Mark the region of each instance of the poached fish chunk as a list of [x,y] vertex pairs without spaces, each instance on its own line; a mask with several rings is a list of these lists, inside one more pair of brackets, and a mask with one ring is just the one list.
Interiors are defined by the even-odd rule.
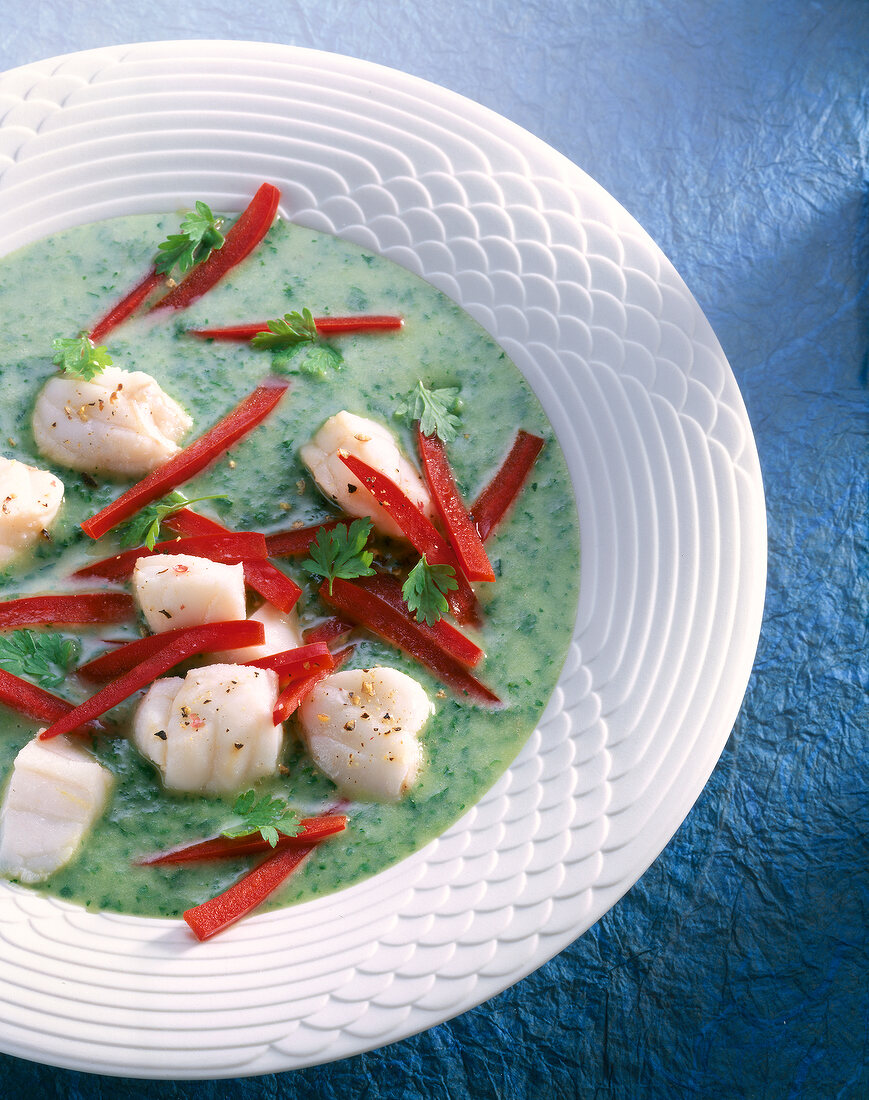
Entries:
[[40,451],[55,462],[87,473],[124,477],[143,477],[173,457],[180,449],[178,443],[192,425],[191,417],[147,373],[108,367],[91,381],[61,376],[49,378],[36,400],[32,423],[34,435]]
[[421,749],[417,737],[435,709],[420,684],[410,676],[386,666],[364,670],[348,670],[335,673],[321,680],[302,702],[298,712],[301,729],[314,762],[344,793],[353,798],[396,802],[415,783],[421,760]]
[[157,680],[146,693],[134,717],[133,740],[139,750],[159,768],[167,790],[212,794],[229,794],[245,788],[276,771],[284,733],[281,725],[275,726],[272,719],[278,693],[278,677],[273,671],[228,664],[214,664],[188,672],[185,678],[173,677]]
[[0,569],[4,568],[22,553],[49,529],[58,512],[64,493],[63,483],[50,472],[40,470],[15,459],[0,457]]
[[137,559],[132,578],[134,596],[152,632],[158,633],[177,628],[231,620],[246,619],[246,599],[243,564],[230,565],[188,555],[160,554]]
[[16,756],[0,811],[0,874],[28,884],[42,881],[69,862],[76,853],[88,831],[103,811],[113,784],[112,773],[66,735],[48,741],[30,740]]
[[369,517],[380,532],[393,538],[404,538],[402,531],[385,510],[342,462],[338,452],[344,451],[362,460],[388,477],[431,519],[435,518],[434,508],[426,485],[417,470],[400,452],[395,438],[387,428],[377,422],[342,410],[327,420],[311,440],[300,449],[300,455],[322,493],[353,517]]

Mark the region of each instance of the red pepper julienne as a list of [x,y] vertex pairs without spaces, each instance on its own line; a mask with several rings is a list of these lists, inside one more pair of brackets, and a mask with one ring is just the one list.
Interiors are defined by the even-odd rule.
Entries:
[[130,577],[139,559],[167,553],[200,557],[216,562],[232,565],[267,558],[267,549],[264,536],[255,532],[228,533],[185,537],[155,543],[153,550],[143,546],[123,551],[112,557],[98,561],[83,567],[71,575],[76,579],[96,577],[114,581],[123,581]]
[[100,592],[28,597],[0,603],[0,630],[22,628],[36,625],[57,624],[92,624],[117,622],[133,618],[135,614],[135,605],[131,596],[123,593]]
[[280,379],[268,379],[245,398],[236,408],[204,434],[144,479],[132,487],[101,511],[81,524],[82,529],[92,538],[96,539],[126,520],[144,507],[158,500],[203,470],[228,449],[262,422],[276,407],[288,387],[288,381]]
[[257,620],[240,620],[207,624],[182,629],[154,637],[162,640],[162,645],[155,649],[138,664],[121,675],[86,701],[52,723],[39,737],[44,740],[75,731],[88,722],[99,717],[182,662],[201,653],[264,644],[264,628]]
[[260,854],[311,843],[345,830],[347,823],[346,815],[328,814],[319,817],[303,819],[299,822],[301,830],[296,836],[280,836],[274,848],[260,835],[235,838],[219,836],[184,845],[148,856],[140,857],[133,862],[137,866],[149,866],[219,860],[254,854]]
[[[391,315],[361,315],[357,316],[315,318],[314,323],[319,335],[325,336],[384,331],[393,331],[403,327],[403,317]],[[269,333],[268,321],[248,323],[209,329],[187,329],[186,334],[198,338],[234,342],[248,342],[261,333]]]

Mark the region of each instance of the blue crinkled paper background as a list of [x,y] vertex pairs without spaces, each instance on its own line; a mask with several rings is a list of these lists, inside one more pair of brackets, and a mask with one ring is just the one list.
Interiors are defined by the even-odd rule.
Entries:
[[589,172],[635,216],[673,261],[707,314],[725,349],[746,401],[764,470],[770,537],[768,595],[756,664],[740,717],[710,783],[670,845],[632,891],[587,934],[528,978],[476,1010],[384,1050],[313,1069],[243,1081],[158,1083],[102,1078],[0,1058],[0,1095],[7,1097],[262,1098],[570,1098],[574,1097],[853,1098],[869,1096],[867,717],[867,372],[869,368],[869,5],[863,0],[385,0],[290,0],[130,3],[40,0],[28,5],[2,5],[0,69],[100,45],[173,38],[253,39],[332,50],[399,68],[477,100],[533,132]]

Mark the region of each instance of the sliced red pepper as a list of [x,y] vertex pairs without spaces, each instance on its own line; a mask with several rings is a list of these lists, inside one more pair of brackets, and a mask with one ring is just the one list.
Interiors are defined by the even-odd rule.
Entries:
[[303,637],[308,644],[318,643],[328,643],[349,633],[353,628],[353,624],[344,621],[338,617],[331,617],[303,631]]
[[501,466],[489,484],[479,495],[471,508],[471,514],[481,538],[484,542],[500,522],[519,494],[536,459],[544,445],[544,439],[520,429],[512,447]]
[[[359,333],[363,332],[396,330],[403,327],[403,317],[391,315],[360,315],[341,317],[320,317],[313,320],[318,333],[323,336]],[[258,334],[270,332],[268,321],[262,321],[215,328],[186,330],[187,335],[219,341],[248,342]]]
[[81,524],[82,529],[92,538],[97,539],[148,505],[161,498],[203,470],[241,438],[262,422],[274,410],[289,385],[285,380],[269,379],[250,394],[231,412],[207,432],[98,513]]
[[320,590],[321,599],[341,613],[377,634],[422,663],[459,694],[490,706],[499,706],[500,700],[492,691],[471,675],[463,665],[443,649],[413,621],[397,610],[381,596],[356,582],[334,579],[331,594],[325,581]]
[[382,507],[386,510],[418,552],[425,557],[430,565],[440,564],[452,566],[458,588],[448,593],[446,598],[451,611],[457,620],[463,623],[480,621],[479,608],[475,596],[449,543],[437,530],[427,517],[392,480],[354,455],[339,450],[341,460]]
[[205,624],[156,635],[165,642],[137,665],[113,681],[89,699],[56,721],[39,736],[45,740],[79,729],[84,724],[102,715],[185,660],[204,652],[238,648],[264,644],[264,628],[257,620],[241,620]]
[[326,643],[312,643],[242,663],[248,666],[274,670],[281,679],[289,678],[295,679],[321,669],[329,672],[334,666],[334,659]]
[[63,717],[74,709],[73,704],[43,689],[0,668],[0,702],[7,707],[41,723],[51,723]]
[[277,532],[266,535],[266,542],[269,556],[281,558],[302,556],[309,553],[311,545],[317,539],[321,532],[329,532],[341,524],[348,526],[351,521],[334,520],[300,528]]
[[356,646],[350,645],[332,655],[333,661],[331,668],[324,667],[304,677],[293,679],[283,689],[278,698],[273,714],[273,725],[279,725],[286,721],[296,710],[305,696],[309,694],[318,683],[332,673],[338,671],[355,650]]
[[133,863],[138,866],[149,866],[218,860],[253,854],[260,854],[311,843],[343,831],[348,823],[346,815],[334,814],[300,820],[301,832],[292,837],[280,835],[274,848],[260,835],[236,838],[218,836],[136,859]]
[[107,580],[120,581],[130,577],[138,559],[164,553],[194,556],[225,564],[235,565],[254,559],[266,559],[267,551],[265,536],[255,532],[229,533],[197,536],[163,541],[155,544],[153,549],[143,546],[123,551],[112,557],[93,563],[78,570],[72,574],[72,578],[83,579],[96,576]]
[[90,624],[116,622],[135,617],[135,605],[131,596],[123,593],[104,593],[95,593],[28,597],[0,603],[0,630],[18,628],[44,624]]
[[424,621],[419,623],[404,601],[401,582],[395,577],[383,573],[369,577],[358,578],[356,583],[388,604],[422,634],[430,638],[433,643],[462,663],[470,667],[476,666],[486,655],[483,650],[446,620],[441,619],[431,626]]
[[480,581],[493,582],[496,578],[477,529],[466,508],[457,487],[443,441],[437,435],[425,436],[417,422],[417,443],[427,484],[452,546],[469,581]]
[[268,183],[262,183],[251,201],[226,233],[224,242],[220,249],[214,250],[179,283],[151,307],[151,311],[157,310],[186,308],[209,290],[246,257],[259,244],[273,223],[280,200],[280,190]]
[[[291,611],[301,595],[301,588],[275,565],[269,561],[249,560],[244,563],[246,583],[277,609],[285,614]],[[164,520],[164,525],[184,535],[215,535],[228,532],[226,528],[210,518],[200,515],[188,509],[183,509]]]
[[253,911],[270,896],[315,848],[316,844],[303,844],[277,850],[222,894],[184,912],[183,917],[199,941],[203,941],[213,936]]
[[158,286],[166,282],[166,277],[158,272],[156,268],[152,268],[144,278],[134,287],[96,323],[89,335],[92,342],[97,344],[138,309]]

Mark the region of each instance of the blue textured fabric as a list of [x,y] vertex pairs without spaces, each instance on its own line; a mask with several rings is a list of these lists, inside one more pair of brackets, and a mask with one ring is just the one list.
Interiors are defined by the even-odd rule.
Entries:
[[628,895],[590,932],[530,977],[478,1009],[382,1051],[305,1071],[233,1082],[167,1083],[120,1081],[0,1059],[3,1095],[45,1097],[289,1098],[632,1097],[860,1098],[869,1095],[867,948],[869,805],[867,794],[867,372],[869,364],[869,5],[859,0],[465,0],[370,2],[283,0],[129,4],[70,0],[7,6],[0,29],[0,67],[105,44],[171,38],[233,38],[283,42],[346,53],[412,72],[482,102],[539,136],[587,170],[637,217],[682,273],[718,333],[744,394],[758,442],[768,502],[770,546],[768,597],[756,666],[741,714],[719,765],[691,814],[661,857]]

